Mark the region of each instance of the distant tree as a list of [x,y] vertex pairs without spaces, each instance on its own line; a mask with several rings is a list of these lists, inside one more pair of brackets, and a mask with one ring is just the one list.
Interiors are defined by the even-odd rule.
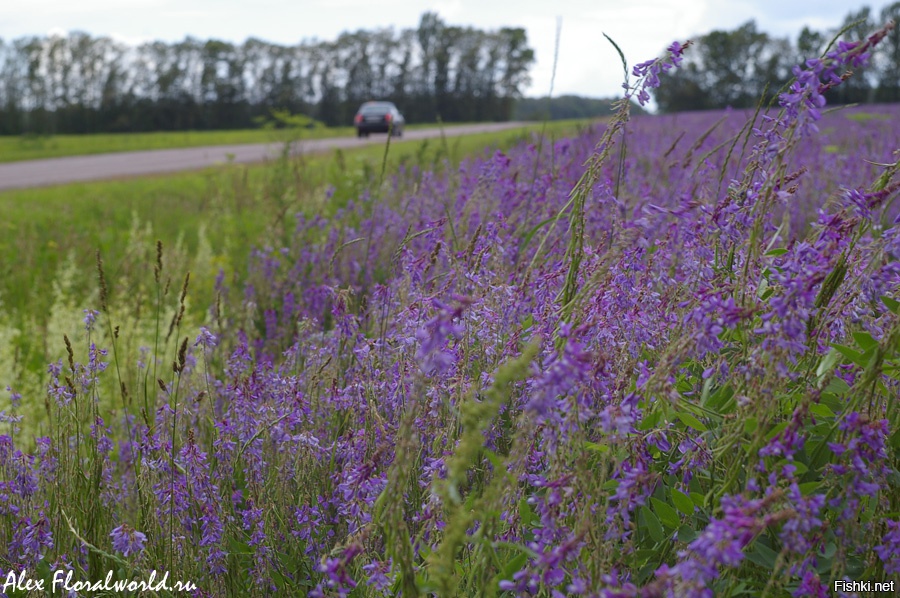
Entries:
[[373,97],[393,97],[393,81],[400,69],[399,62],[404,58],[398,54],[400,42],[392,28],[375,30],[370,33],[371,62],[370,66],[373,76],[370,92]]
[[341,103],[341,92],[336,81],[337,66],[335,63],[336,53],[332,44],[323,44],[318,47],[317,69],[319,92],[319,98],[317,119],[329,126],[334,126],[347,123],[342,122],[343,113]]
[[676,74],[662,75],[663,82],[661,86],[655,90],[655,99],[659,110],[665,113],[698,110],[706,110],[715,107],[706,88],[706,78],[695,60],[686,61]]
[[436,13],[426,12],[421,17],[416,33],[421,60],[416,79],[415,89],[416,102],[419,107],[417,120],[434,120],[437,113],[436,101],[437,91],[435,87],[438,37],[445,24]]
[[437,32],[434,49],[434,76],[432,84],[436,116],[448,121],[459,120],[450,87],[452,76],[451,70],[453,66],[451,62],[455,58],[456,46],[461,35],[461,30],[456,27],[441,26]]
[[876,101],[883,102],[900,102],[900,2],[896,2],[884,7],[880,14],[880,24],[893,20],[896,26],[877,48],[874,58],[875,63],[874,69],[877,74],[878,84],[875,95]]
[[352,114],[361,102],[374,99],[375,75],[372,64],[372,40],[369,32],[362,30],[352,34],[344,33],[337,39],[336,46],[338,57],[338,63],[340,70],[346,73],[346,82],[344,86],[344,102],[341,110],[342,118]]
[[780,73],[779,56],[767,34],[757,30],[755,22],[751,20],[731,32],[721,31],[714,31],[702,37],[697,49],[705,72],[705,90],[709,95],[709,102],[714,106],[750,107],[758,102],[761,91],[766,83],[778,85]]
[[24,131],[44,134],[48,134],[54,132],[46,74],[46,66],[43,59],[44,53],[44,45],[41,39],[37,37],[20,39],[16,42],[17,50],[22,53],[26,67],[25,71],[24,92],[24,108],[26,112],[24,120]]
[[390,87],[389,95],[405,113],[407,117],[416,120],[423,120],[420,116],[412,110],[413,106],[410,100],[416,92],[413,81],[414,73],[413,56],[415,49],[415,30],[404,30],[399,36],[397,46],[393,54],[395,67],[394,72],[387,82]]
[[475,121],[484,119],[486,98],[484,96],[485,88],[484,79],[486,75],[486,42],[484,33],[470,28],[462,29],[457,45],[458,59],[452,84],[452,94],[457,110],[454,118],[463,121]]
[[823,33],[813,30],[805,25],[798,36],[797,45],[797,50],[800,56],[805,59],[815,58],[821,55],[826,41],[826,37]]
[[511,116],[514,103],[517,98],[521,97],[522,89],[530,83],[529,70],[535,59],[534,51],[527,44],[527,38],[524,28],[502,28],[499,33],[501,41],[503,67],[499,82],[499,89],[501,98],[499,114],[495,115],[495,120],[508,120]]
[[197,129],[244,127],[270,120],[273,113],[306,113],[331,125],[348,124],[359,103],[373,98],[397,101],[410,121],[434,120],[438,114],[447,121],[509,118],[508,104],[520,93],[534,56],[522,29],[488,31],[447,25],[436,13],[424,13],[417,28],[398,31],[391,29],[342,33],[335,41],[305,41],[292,47],[251,38],[238,45],[223,40],[186,38],[176,43],[151,42],[131,47],[83,33],[26,38],[8,43],[0,40],[0,134]]
[[[867,67],[847,69],[854,74],[843,83],[824,94],[830,103],[841,104],[873,101],[875,97],[875,90],[877,83],[873,80],[875,76],[875,69]],[[841,27],[847,31],[840,38],[846,41],[858,41],[866,38],[875,29],[870,7],[863,7],[847,14]]]
[[0,135],[20,134],[23,130],[23,108],[24,66],[21,55],[14,44],[6,43],[0,38]]
[[[825,48],[826,36],[807,27],[800,32],[795,46],[787,39],[774,38],[758,30],[754,21],[749,21],[731,31],[714,31],[699,37],[695,46],[687,55],[681,69],[661,75],[662,83],[654,95],[660,111],[702,110],[727,107],[744,108],[753,107],[761,100],[772,102],[777,94],[793,77],[792,68],[806,59],[821,55]],[[865,77],[861,77],[863,89],[868,89]],[[864,22],[857,25],[863,29],[867,27]],[[849,35],[859,35],[855,28]],[[864,9],[857,16],[867,14]],[[858,97],[860,93],[854,92],[852,97]]]
[[562,95],[557,97],[523,98],[516,101],[512,119],[525,121],[544,120],[580,119],[610,116],[615,99],[601,99],[591,98],[574,95]]

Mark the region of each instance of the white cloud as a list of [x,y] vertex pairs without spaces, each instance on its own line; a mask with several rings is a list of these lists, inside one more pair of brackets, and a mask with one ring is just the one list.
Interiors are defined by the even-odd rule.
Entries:
[[108,36],[113,40],[128,46],[138,46],[145,43],[155,41],[152,37],[145,35],[134,35],[124,34],[117,32],[113,32]]
[[477,18],[477,14],[472,14],[464,10],[463,4],[462,0],[439,0],[431,2],[430,10],[437,13],[446,21],[454,21],[463,16],[465,21],[472,20],[472,16]]

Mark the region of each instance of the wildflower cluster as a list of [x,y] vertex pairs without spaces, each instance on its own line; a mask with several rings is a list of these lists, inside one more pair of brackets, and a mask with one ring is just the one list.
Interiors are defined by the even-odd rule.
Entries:
[[885,38],[896,25],[891,22],[862,41],[850,42],[838,40],[836,49],[828,51],[823,58],[810,58],[802,65],[794,66],[792,71],[795,78],[788,91],[779,95],[779,104],[785,108],[788,119],[798,121],[803,132],[818,132],[813,122],[821,118],[821,110],[826,104],[824,93],[850,76],[849,72],[839,75],[839,71],[844,67],[857,68],[865,66],[869,59],[871,49]]
[[[900,538],[897,515],[900,288],[895,169],[877,166],[894,163],[900,111],[887,106],[820,114],[821,137],[782,136],[819,104],[825,68],[810,62],[784,106],[777,135],[758,121],[759,143],[746,157],[728,150],[753,115],[735,111],[635,118],[629,124],[628,151],[617,165],[604,159],[627,118],[551,143],[523,143],[507,152],[492,151],[444,172],[404,167],[369,194],[342,199],[332,191],[325,210],[296,216],[282,246],[255,249],[240,288],[225,292],[207,326],[188,335],[173,320],[171,338],[145,355],[135,373],[120,375],[121,407],[107,414],[98,409],[99,381],[115,375],[115,334],[103,337],[104,314],[89,312],[87,364],[68,356],[48,368],[49,433],[37,439],[22,438],[14,427],[0,436],[0,540],[3,569],[70,568],[86,578],[126,562],[136,570],[170,567],[212,596],[235,594],[347,596],[442,595],[705,596],[736,594],[821,595],[832,578],[897,579]],[[638,99],[681,59],[685,46],[673,44],[667,57],[636,66]],[[822,60],[851,65],[866,51],[866,41]]]
[[666,73],[680,65],[683,59],[683,52],[693,43],[689,40],[683,44],[674,41],[667,49],[668,54],[664,57],[646,61],[634,66],[631,74],[639,79],[633,86],[627,83],[623,84],[627,99],[635,96],[641,106],[645,106],[650,100],[649,90],[659,87],[661,83],[659,77],[660,73]]

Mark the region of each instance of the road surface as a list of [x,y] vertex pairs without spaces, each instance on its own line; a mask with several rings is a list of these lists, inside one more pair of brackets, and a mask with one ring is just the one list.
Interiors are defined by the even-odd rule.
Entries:
[[[67,157],[0,164],[0,191],[5,190],[49,186],[69,183],[138,176],[200,169],[229,162],[242,163],[256,163],[277,157],[283,149],[283,144],[271,143],[140,151]],[[373,135],[366,139],[350,137],[304,140],[296,144],[295,151],[306,153],[352,148],[372,144],[385,144],[386,135]],[[478,133],[501,131],[524,126],[521,122],[483,123],[448,127],[443,131],[447,137]],[[404,140],[419,140],[441,136],[440,128],[405,130],[402,139],[393,139],[392,143]]]

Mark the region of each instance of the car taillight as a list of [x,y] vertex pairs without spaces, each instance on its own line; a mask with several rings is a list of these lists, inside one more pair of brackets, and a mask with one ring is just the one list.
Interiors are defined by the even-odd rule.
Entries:
[[392,116],[390,113],[386,113],[384,118],[386,122],[391,122],[392,118]]
[[357,124],[361,123],[363,119],[362,115],[361,114],[357,114],[356,116],[355,114],[354,122]]

